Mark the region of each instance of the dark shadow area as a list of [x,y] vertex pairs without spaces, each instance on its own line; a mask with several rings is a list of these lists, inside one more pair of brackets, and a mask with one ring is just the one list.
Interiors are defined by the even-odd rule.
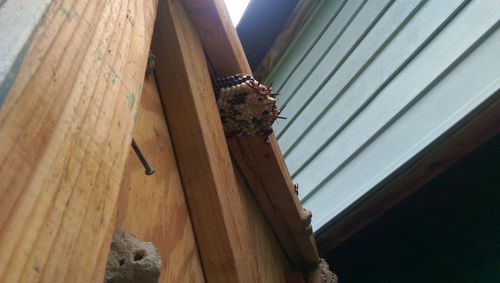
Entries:
[[445,172],[422,187],[419,191],[400,203],[376,221],[359,232],[330,253],[326,258],[332,269],[339,277],[340,283],[385,282],[417,282],[421,283],[438,282],[467,282],[496,283],[500,282],[500,134],[492,139],[451,167]]
[[274,42],[276,38],[283,29],[287,21],[299,0],[251,0],[244,14],[237,27],[237,31],[244,50],[249,62],[251,68],[254,72]]

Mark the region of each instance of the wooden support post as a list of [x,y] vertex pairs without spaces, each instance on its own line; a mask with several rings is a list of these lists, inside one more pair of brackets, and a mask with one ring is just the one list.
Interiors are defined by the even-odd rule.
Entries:
[[14,81],[6,94],[0,93],[4,99],[0,112],[0,282],[98,282],[104,278],[103,267],[98,265],[107,261],[97,258],[109,248],[110,234],[114,227],[113,218],[125,161],[129,150],[137,103],[140,97],[156,9],[156,1],[130,0],[103,1],[61,0],[52,2],[37,30],[32,36]]
[[198,37],[184,8],[179,0],[162,0],[159,5],[158,18],[153,41],[153,52],[156,57],[155,72],[158,82],[184,187],[206,278],[210,282],[261,282],[251,238],[245,207],[243,203],[244,196],[237,184],[216,104],[203,48]]
[[[263,142],[262,137],[243,137],[228,139],[229,148],[231,153],[262,208],[292,264],[298,267],[316,264],[319,259],[314,239],[306,230],[301,215],[302,209],[275,137],[271,135],[268,143]],[[184,0],[183,2],[198,33],[208,57],[217,75],[224,75],[238,73],[251,73],[250,69],[239,40],[222,0]]]

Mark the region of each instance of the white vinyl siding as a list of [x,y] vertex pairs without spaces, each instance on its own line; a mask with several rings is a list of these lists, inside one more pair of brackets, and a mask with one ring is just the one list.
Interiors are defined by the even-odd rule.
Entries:
[[483,105],[497,99],[500,86],[500,0],[431,0],[427,1],[415,0],[353,0],[343,1],[324,1],[266,79],[280,94],[279,105],[287,105],[282,115],[289,118],[274,126],[286,162],[294,180],[300,187],[300,197],[304,205],[313,212],[313,227],[318,230],[370,190],[379,187],[413,158],[422,153],[444,134]]

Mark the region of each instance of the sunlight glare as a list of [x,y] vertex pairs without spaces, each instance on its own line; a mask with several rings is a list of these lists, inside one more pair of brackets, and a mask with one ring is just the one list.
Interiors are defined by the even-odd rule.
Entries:
[[229,12],[232,22],[235,27],[237,26],[242,16],[250,1],[251,0],[224,0],[227,8]]

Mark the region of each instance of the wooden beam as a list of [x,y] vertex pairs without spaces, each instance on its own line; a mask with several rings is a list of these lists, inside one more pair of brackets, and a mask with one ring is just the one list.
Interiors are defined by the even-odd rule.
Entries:
[[244,197],[243,192],[238,187],[224,135],[203,49],[199,39],[180,0],[162,0],[159,5],[158,18],[153,43],[153,52],[156,57],[156,66],[155,70],[181,176],[207,281],[212,282],[261,282],[251,238],[247,217],[243,201]]
[[180,282],[205,282],[198,251],[190,218],[175,157],[154,76],[146,77],[133,135],[134,139],[149,163],[154,167],[155,173],[149,176],[145,174],[145,169],[134,152],[130,148],[119,197],[117,220],[116,226],[135,235],[144,241],[151,241],[157,248],[162,260],[162,266],[159,283]]
[[[306,231],[302,217],[302,209],[289,174],[274,135],[271,135],[268,143],[263,142],[262,137],[242,137],[229,139],[228,144],[231,153],[264,212],[291,262],[298,268],[318,263],[318,254],[315,243],[314,238]],[[194,25],[199,35],[209,60],[217,75],[240,73],[251,73],[250,69],[237,35],[224,4],[221,0],[184,0],[183,2]]]
[[109,245],[115,207],[126,158],[130,144],[137,103],[140,97],[147,56],[155,17],[156,1],[130,0],[102,1],[62,0],[52,2],[41,24],[33,35],[14,81],[5,97],[0,114],[0,282],[95,282],[95,277],[104,278],[104,274],[94,274],[95,270],[104,271],[96,263],[106,263],[97,258]]
[[219,76],[230,75],[241,72],[251,74],[251,70],[237,34],[234,28],[226,8],[225,3],[221,0],[182,0],[183,3],[199,36],[205,51],[212,66]]
[[229,139],[228,143],[232,154],[238,166],[241,170],[275,232],[289,259],[298,269],[317,263],[318,255],[313,236],[305,230],[303,211],[296,194],[290,177],[286,178],[276,173],[284,172],[288,173],[275,139],[271,137],[269,144],[264,143],[261,137],[242,137]]
[[500,132],[500,91],[488,101],[484,103],[483,107],[471,115],[468,120],[460,124],[447,135],[440,138],[429,151],[412,162],[410,166],[402,169],[396,173],[389,183],[385,184],[369,196],[369,200],[360,202],[354,208],[346,210],[346,215],[328,225],[328,228],[320,232],[317,236],[318,246],[321,254],[325,255],[357,232],[383,215],[386,211],[412,194],[426,183],[443,172],[460,159]]
[[250,232],[254,249],[256,254],[261,282],[286,283],[286,276],[291,270],[291,266],[273,231],[270,224],[267,220],[251,191],[248,187],[243,176],[238,168],[234,168],[238,183],[239,188],[244,192],[245,200],[244,202],[247,210],[248,221],[251,227]]

